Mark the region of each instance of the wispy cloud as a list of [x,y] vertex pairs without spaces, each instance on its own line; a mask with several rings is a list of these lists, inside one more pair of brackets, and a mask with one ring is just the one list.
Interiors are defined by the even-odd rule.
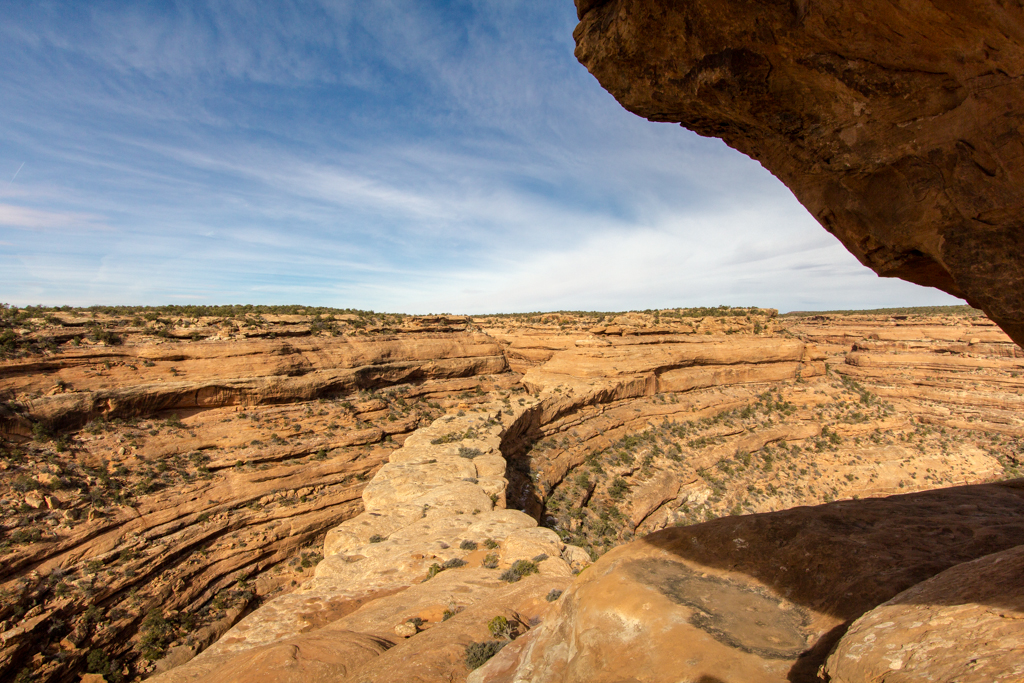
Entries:
[[64,229],[70,228],[96,230],[105,229],[101,217],[95,215],[80,213],[45,211],[22,206],[0,203],[0,226],[25,230]]
[[0,232],[7,298],[16,303],[157,303],[174,299],[324,304],[417,312],[573,308],[617,309],[663,305],[738,303],[786,307],[837,307],[860,295],[866,305],[952,301],[943,294],[875,278],[820,229],[785,189],[756,163],[722,145],[666,124],[650,124],[623,111],[572,58],[572,4],[487,0],[452,3],[439,0],[219,0],[126,6],[21,4],[0,21],[0,86],[6,106],[0,122]]

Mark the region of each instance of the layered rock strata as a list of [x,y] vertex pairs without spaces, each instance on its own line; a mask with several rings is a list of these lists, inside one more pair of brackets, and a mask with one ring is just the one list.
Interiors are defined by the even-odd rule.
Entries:
[[[565,587],[573,573],[590,563],[587,553],[566,544],[551,530],[537,527],[536,520],[522,512],[503,508],[506,485],[502,438],[519,433],[535,408],[533,400],[513,408],[510,402],[485,405],[442,418],[414,433],[389,458],[362,493],[365,511],[328,532],[324,545],[324,559],[317,567],[315,576],[297,591],[273,600],[240,622],[217,643],[188,664],[151,680],[162,682],[200,680],[242,680],[237,672],[252,670],[254,661],[267,662],[258,669],[262,681],[319,679],[312,672],[330,671],[331,680],[392,680],[402,649],[415,651],[417,666],[400,665],[403,680],[455,680],[464,676],[461,650],[487,620],[511,611],[517,619],[543,611],[545,594]],[[538,575],[514,587],[498,578],[517,561],[531,562]],[[448,623],[449,618],[476,605],[475,616]],[[444,641],[449,650],[438,652],[436,644]],[[296,654],[282,657],[282,648]],[[448,633],[443,640],[434,629]],[[389,654],[385,663],[374,659]]]
[[503,372],[508,367],[498,345],[487,336],[468,334],[439,336],[435,333],[406,338],[398,336],[369,338],[311,337],[288,340],[177,342],[67,349],[57,357],[8,362],[0,370],[0,377],[8,391],[37,396],[24,400],[19,421],[10,419],[2,423],[6,431],[29,435],[28,422],[43,422],[56,429],[78,427],[94,417],[123,418],[175,411],[179,414],[229,405],[248,406],[310,400],[325,396],[346,395],[359,390],[433,379],[466,377]]
[[[86,667],[100,671],[109,682],[150,672],[242,680],[264,670],[266,681],[316,678],[462,680],[467,646],[495,640],[486,624],[502,615],[524,636],[546,618],[549,594],[567,587],[574,567],[656,530],[697,524],[709,519],[1021,476],[1024,428],[1019,409],[1024,358],[1006,335],[984,318],[969,315],[779,316],[753,309],[479,318],[461,323],[483,331],[386,333],[357,338],[303,336],[190,342],[124,336],[120,345],[70,341],[58,352],[3,363],[11,378],[3,458],[4,562],[0,663],[6,672],[30,671],[42,680],[67,680]],[[229,386],[238,374],[289,390],[224,395],[223,404],[185,402],[153,414],[160,401],[93,402],[99,413],[83,428],[46,433],[47,424],[61,424],[61,395],[105,392],[142,396],[168,382]],[[513,560],[535,561],[542,571],[510,584],[499,578]],[[358,389],[315,379],[352,372],[384,387]],[[154,348],[173,352],[173,358],[137,359]],[[233,630],[187,666],[182,665],[237,623]]]
[[[324,533],[362,510],[361,493],[375,471],[411,432],[457,403],[475,404],[489,391],[514,383],[498,344],[483,335],[424,328],[403,336],[390,332],[365,337],[313,336],[297,322],[272,321],[268,338],[176,340],[170,335],[153,338],[100,318],[102,329],[119,343],[93,343],[75,334],[57,352],[16,358],[0,364],[4,392],[1,506],[5,509],[0,568],[0,670],[12,676],[28,671],[41,680],[65,680],[90,667],[113,679],[152,667],[145,659],[157,660],[157,670],[179,663],[202,650],[262,600],[292,589],[309,576],[321,556]],[[60,333],[28,322],[24,334],[51,340]]]
[[863,263],[882,275],[938,288],[978,305],[1019,343],[1024,343],[1024,236],[1019,217],[1024,206],[1024,147],[1021,143],[1024,61],[1024,9],[1019,4],[984,0],[906,3],[893,0],[764,2],[704,0],[682,3],[659,0],[576,0],[580,22],[575,31],[577,58],[626,109],[654,121],[679,123],[701,135],[716,137],[760,162],[790,188],[805,207]]
[[823,319],[787,319],[787,340],[706,336],[643,336],[582,338],[528,371],[522,381],[549,402],[536,442],[512,463],[513,501],[580,545],[599,552],[634,536],[676,524],[689,524],[724,515],[771,511],[836,499],[885,495],[1022,474],[1024,424],[1020,410],[1024,356],[1006,335],[987,320],[976,325],[905,316],[890,319],[817,316]]
[[1024,676],[1024,634],[1018,624],[1024,617],[1024,590],[1019,579],[1024,571],[1024,546],[1018,546],[949,569],[904,591],[857,619],[829,657],[823,671],[833,683],[873,680],[889,682],[927,680],[960,681],[964,683],[1021,680]]

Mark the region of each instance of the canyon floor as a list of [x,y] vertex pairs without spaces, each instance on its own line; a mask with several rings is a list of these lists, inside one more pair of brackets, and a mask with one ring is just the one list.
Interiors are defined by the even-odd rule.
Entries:
[[[1024,352],[987,318],[967,308],[779,316],[771,309],[675,309],[642,312],[420,317],[319,309],[241,307],[162,309],[4,309],[2,313],[0,507],[0,678],[23,681],[232,680],[705,680],[872,680],[871,665],[910,675],[912,659],[889,656],[910,646],[896,637],[886,650],[866,629],[891,622],[923,644],[935,639],[909,611],[953,602],[902,598],[908,590],[947,592],[1022,563],[1012,550],[1024,535],[1024,471]],[[1010,656],[1024,636],[982,611],[963,621],[998,645],[975,663],[976,681],[1023,665]],[[1017,595],[970,599],[1001,609],[1007,623],[1024,608]],[[736,620],[750,611],[765,615],[755,629]],[[878,608],[890,615],[871,627]]]

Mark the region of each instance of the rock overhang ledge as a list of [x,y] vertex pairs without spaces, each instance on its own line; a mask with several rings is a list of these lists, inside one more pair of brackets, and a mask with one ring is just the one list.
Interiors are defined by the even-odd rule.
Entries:
[[676,122],[701,135],[718,138],[761,163],[793,191],[800,202],[865,265],[879,274],[937,288],[980,307],[1020,345],[1024,338],[1024,131],[1024,7],[984,0],[916,3],[912,10],[893,0],[769,2],[702,0],[682,3],[659,0],[577,0],[576,57],[625,108],[650,120]]

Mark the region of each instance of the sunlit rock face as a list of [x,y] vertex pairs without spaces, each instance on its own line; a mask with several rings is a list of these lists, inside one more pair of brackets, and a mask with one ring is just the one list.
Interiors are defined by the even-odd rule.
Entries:
[[1024,150],[1021,133],[1024,117],[1024,6],[996,0],[691,0],[577,0],[576,57],[625,108],[652,121],[676,122],[704,136],[717,137],[760,162],[790,188],[805,207],[863,263],[879,274],[938,288],[984,309],[1018,343],[1024,342]]
[[[1024,351],[982,314],[966,307],[866,314],[783,314],[771,309],[718,307],[640,312],[514,315],[428,320],[382,315],[204,317],[167,323],[148,310],[103,313],[18,311],[13,350],[0,363],[0,679],[59,683],[89,672],[117,680],[303,682],[555,680],[564,664],[581,680],[629,680],[631,663],[642,659],[646,680],[809,681],[827,664],[835,682],[887,667],[889,647],[932,648],[952,610],[966,610],[956,638],[966,642],[924,672],[935,680],[975,681],[1017,654],[1023,641],[1017,582],[1008,581],[1018,564],[987,564],[963,581],[949,574],[923,594],[947,596],[930,612],[905,592],[901,603],[881,604],[941,571],[1010,547],[1024,539],[1024,483],[987,483],[1024,476]],[[873,624],[897,621],[904,626],[869,644]],[[472,675],[488,643],[509,646]],[[966,671],[983,645],[992,665]],[[862,659],[826,658],[833,645]],[[922,612],[935,615],[935,625],[915,631]],[[845,643],[844,625],[863,618]]]
[[693,681],[704,683],[838,683],[944,681],[983,682],[1021,680],[1020,582],[1008,579],[1021,568],[1021,512],[1024,508],[1024,482],[959,487],[877,499],[851,500],[757,515],[728,517],[689,527],[665,529],[607,553],[575,580],[546,621],[468,677],[469,683],[551,683],[568,681],[670,683]]

